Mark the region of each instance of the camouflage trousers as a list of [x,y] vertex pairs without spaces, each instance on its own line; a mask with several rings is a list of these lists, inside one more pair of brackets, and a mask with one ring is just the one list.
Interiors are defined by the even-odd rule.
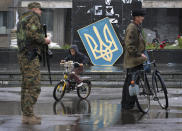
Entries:
[[33,116],[34,114],[33,110],[33,106],[37,101],[39,95],[41,91],[40,82],[40,63],[38,57],[30,61],[26,57],[23,53],[19,53],[18,56],[19,63],[20,67],[20,69],[22,76],[21,93],[21,108],[23,115],[28,116]]

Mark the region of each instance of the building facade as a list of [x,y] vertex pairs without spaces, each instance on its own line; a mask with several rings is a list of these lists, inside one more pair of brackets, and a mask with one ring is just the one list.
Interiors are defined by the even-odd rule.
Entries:
[[105,17],[109,17],[111,21],[120,40],[121,41],[123,41],[124,36],[127,25],[129,24],[132,19],[131,14],[132,10],[138,8],[145,8],[147,12],[143,25],[146,35],[148,42],[152,42],[152,39],[157,38],[155,37],[160,38],[160,41],[167,39],[172,43],[176,40],[178,35],[182,33],[182,8],[181,10],[182,5],[182,1],[178,0],[123,0],[87,0],[89,1],[81,0],[74,0],[73,3],[72,25],[73,31],[74,32],[72,35],[73,43],[78,44],[82,43],[81,42],[77,32],[78,29],[90,24]]
[[[55,1],[49,0],[35,0],[40,3],[41,3],[42,8],[44,8],[44,10],[41,18],[42,24],[47,24],[48,30],[48,32],[53,42],[61,46],[65,44],[71,44],[71,16],[72,0],[53,0]],[[36,1],[34,0],[1,0],[0,3],[0,47],[16,47],[16,37],[15,33],[16,29],[16,23],[17,25],[19,15],[20,15],[27,10],[27,5],[31,2]]]
[[154,31],[157,31],[162,41],[164,39],[169,39],[172,43],[176,39],[177,35],[182,35],[182,1],[180,0],[143,0],[142,7],[147,9],[148,15],[146,16],[145,25],[145,26]]
[[11,5],[12,1],[13,0],[4,0],[0,1],[0,47],[7,47],[8,43],[8,30],[7,32],[8,24],[8,7]]
[[150,38],[151,32],[159,36],[161,41],[167,39],[172,42],[176,39],[177,35],[182,33],[182,0],[1,0],[0,3],[0,47],[5,48],[13,47],[16,42],[15,32],[16,30],[16,24],[18,21],[18,17],[21,13],[25,11],[27,6],[29,2],[35,1],[40,2],[42,6],[45,10],[43,13],[42,18],[43,24],[47,24],[49,33],[52,37],[52,41],[61,47],[66,44],[77,44],[83,46],[82,42],[78,35],[77,30],[81,28],[105,17],[109,17],[111,22],[112,23],[119,38],[121,42],[124,37],[126,27],[131,20],[131,10],[135,8],[146,8],[147,12],[143,26],[148,32]]

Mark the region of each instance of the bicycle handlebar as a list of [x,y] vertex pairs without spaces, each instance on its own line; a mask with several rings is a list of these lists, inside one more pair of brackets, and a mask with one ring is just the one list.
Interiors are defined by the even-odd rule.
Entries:
[[62,65],[67,68],[69,68],[76,67],[74,68],[78,67],[83,66],[83,64],[78,62],[68,61],[66,62],[61,62],[60,65]]
[[154,60],[151,62],[146,63],[148,64],[142,64],[144,65],[148,65],[155,64],[156,61]]
[[147,50],[147,52],[153,52],[155,50],[149,49],[151,50]]

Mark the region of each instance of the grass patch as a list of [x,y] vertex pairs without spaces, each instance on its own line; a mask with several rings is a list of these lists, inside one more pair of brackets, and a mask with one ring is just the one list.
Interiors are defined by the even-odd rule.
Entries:
[[163,50],[162,49],[182,49],[182,47],[179,46],[181,45],[176,46],[169,44],[167,44],[162,48],[160,46],[156,47],[157,46],[151,43],[149,43],[146,45],[146,49],[150,50],[153,49],[151,50],[159,49]]
[[68,44],[63,45],[61,48],[64,49],[70,49],[71,46]]
[[163,49],[182,49],[182,48],[178,47],[180,46],[174,46],[171,45],[167,46]]

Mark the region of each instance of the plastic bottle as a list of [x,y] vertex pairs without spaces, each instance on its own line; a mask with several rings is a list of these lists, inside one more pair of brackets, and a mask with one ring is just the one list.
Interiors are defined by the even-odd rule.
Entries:
[[139,94],[139,86],[136,84],[130,84],[129,89],[129,95],[131,96],[135,96]]

